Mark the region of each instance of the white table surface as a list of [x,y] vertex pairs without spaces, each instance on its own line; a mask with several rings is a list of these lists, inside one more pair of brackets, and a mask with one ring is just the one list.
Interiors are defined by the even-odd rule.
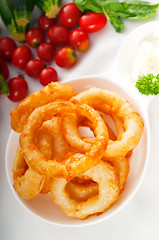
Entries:
[[[29,213],[24,210],[22,206],[18,203],[10,189],[7,180],[5,170],[5,150],[9,134],[11,130],[10,123],[10,111],[18,105],[8,100],[7,96],[0,96],[0,239],[3,240],[45,240],[58,239],[73,240],[90,239],[95,240],[99,238],[113,240],[117,239],[128,240],[140,240],[159,239],[159,177],[158,142],[159,130],[158,124],[159,122],[159,97],[152,101],[149,111],[152,135],[152,144],[151,155],[147,172],[141,185],[138,191],[131,201],[118,213],[107,221],[91,226],[79,228],[64,228],[48,224],[35,217],[31,217]],[[95,74],[99,74],[105,72],[112,67],[120,47],[127,35],[133,30],[144,23],[132,22],[125,21],[125,27],[123,33],[116,33],[110,23],[102,30],[94,34],[90,35],[91,45],[89,50],[83,54],[79,54],[79,61],[74,68],[67,70],[63,70],[52,64],[57,69],[60,80],[64,81],[70,79],[75,79],[79,77]],[[29,85],[30,93],[43,87],[37,81],[26,76]],[[9,34],[2,22],[0,20],[0,37],[4,36]],[[17,69],[16,69],[10,65],[10,77],[17,76]],[[159,13],[151,20],[154,21],[159,18]],[[32,20],[32,26],[36,25],[36,21]],[[157,4],[159,1],[150,1]],[[36,12],[36,19],[38,16],[38,12]],[[159,32],[159,28],[155,30]]]

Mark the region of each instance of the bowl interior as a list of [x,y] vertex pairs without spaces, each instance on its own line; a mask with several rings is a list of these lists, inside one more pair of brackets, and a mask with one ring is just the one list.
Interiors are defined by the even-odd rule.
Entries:
[[152,41],[156,39],[159,39],[159,32],[155,30],[158,29],[159,23],[159,21],[151,21],[153,22],[149,22],[140,26],[129,34],[127,38],[125,40],[119,51],[116,61],[115,65],[118,67],[118,71],[120,72],[123,77],[130,79],[131,66],[136,53],[137,48],[140,44],[142,42],[145,40],[150,41]]
[[76,93],[80,92],[91,87],[97,87],[110,90],[117,92],[131,102],[134,107],[140,114],[143,119],[145,126],[141,139],[138,145],[135,149],[130,159],[130,172],[124,190],[121,194],[120,198],[104,213],[98,216],[92,216],[84,220],[80,220],[68,217],[63,214],[59,207],[52,202],[50,194],[40,194],[36,197],[30,200],[25,200],[21,199],[15,191],[13,187],[12,170],[13,162],[16,150],[19,144],[19,135],[13,131],[11,131],[8,142],[6,150],[6,170],[9,184],[15,196],[20,203],[24,207],[28,210],[33,214],[48,222],[56,225],[65,226],[82,226],[91,224],[99,222],[107,219],[121,209],[132,197],[138,188],[142,179],[143,175],[145,171],[148,159],[150,143],[149,128],[149,123],[148,118],[146,112],[142,110],[142,106],[138,102],[132,98],[123,90],[117,85],[113,83],[105,78],[99,77],[89,77],[66,82],[75,88]]

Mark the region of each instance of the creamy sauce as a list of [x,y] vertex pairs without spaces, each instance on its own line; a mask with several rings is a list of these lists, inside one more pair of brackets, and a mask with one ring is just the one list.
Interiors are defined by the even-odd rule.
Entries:
[[148,41],[146,40],[142,42],[141,43],[138,47],[135,54],[135,57],[134,57],[131,69],[131,79],[136,82],[139,76],[144,74],[145,75],[152,73],[155,75],[159,74],[159,39],[156,40],[150,41]]

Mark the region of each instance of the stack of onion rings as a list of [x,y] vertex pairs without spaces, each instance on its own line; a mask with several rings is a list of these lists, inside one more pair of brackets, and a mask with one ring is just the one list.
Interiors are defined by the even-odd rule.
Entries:
[[[139,141],[141,137],[143,130],[143,123],[140,118],[138,113],[134,110],[130,103],[129,103],[122,97],[118,94],[113,92],[101,89],[95,88],[91,88],[78,94],[71,99],[72,102],[77,103],[87,104],[91,106],[95,109],[99,110],[105,113],[110,113],[111,115],[115,115],[122,120],[123,126],[125,130],[116,141],[111,142],[108,146],[104,155],[105,159],[116,157],[126,156],[129,151],[135,148]],[[72,126],[68,120],[66,126],[64,121],[65,136],[67,140],[71,145],[76,146],[76,148],[81,149],[81,144],[84,151],[88,151],[92,145],[87,142],[84,142],[79,136],[75,130],[73,132]],[[70,137],[69,132],[72,132],[73,137]]]
[[[13,169],[14,188],[21,197],[25,199],[31,199],[41,193],[45,194],[50,193],[53,200],[62,210],[67,216],[84,219],[91,215],[101,213],[105,211],[118,199],[125,186],[130,167],[128,158],[138,143],[141,137],[144,125],[139,115],[125,99],[116,93],[110,91],[94,88],[89,89],[74,96],[74,89],[67,84],[61,83],[52,83],[42,89],[30,95],[19,104],[17,108],[11,111],[11,125],[14,131],[21,132],[19,140],[20,144],[14,160]],[[81,137],[79,130],[81,126],[92,131],[94,137]],[[107,115],[113,123],[115,129],[113,129],[105,119],[102,114]]]

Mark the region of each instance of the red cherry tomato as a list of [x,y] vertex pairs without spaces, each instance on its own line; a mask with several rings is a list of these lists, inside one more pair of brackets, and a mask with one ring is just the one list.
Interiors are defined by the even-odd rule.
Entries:
[[107,21],[107,19],[104,14],[99,13],[95,13],[91,12],[92,13],[88,13],[84,15],[80,18],[79,23],[81,28],[89,33],[92,33],[97,31],[101,29],[106,25]]
[[0,51],[2,55],[3,58],[8,61],[11,61],[13,52],[14,51],[16,47],[16,42],[15,44],[14,40],[9,37],[4,37],[0,39]]
[[28,85],[24,78],[18,77],[14,77],[16,78],[13,78],[8,81],[8,85],[10,89],[10,95],[9,93],[8,97],[11,101],[16,102],[20,101],[27,96],[28,92]]
[[45,41],[45,35],[43,31],[39,28],[33,28],[29,30],[26,34],[26,42],[27,42],[29,46],[36,48],[37,47],[43,42]]
[[29,47],[25,45],[22,45],[18,47],[14,50],[12,57],[12,62],[15,66],[20,68],[24,68],[26,64],[32,57],[32,53]]
[[69,68],[73,66],[73,64],[74,66],[77,60],[76,54],[74,49],[70,47],[64,47],[60,49],[57,53],[55,58],[56,64],[60,67],[65,68]]
[[29,60],[25,66],[25,70],[26,74],[30,76],[30,77],[37,78],[39,77],[40,73],[44,68],[44,63],[39,59],[31,59],[30,62]]
[[58,77],[57,73],[55,69],[51,67],[47,67],[43,69],[40,74],[39,79],[40,83],[44,86],[48,85],[49,83],[58,81]]
[[58,46],[60,46],[67,45],[69,42],[69,37],[70,33],[68,29],[66,27],[59,25],[55,25],[51,27],[48,31],[48,37],[52,43]]
[[54,46],[53,44],[49,42],[45,42],[45,43],[40,44],[37,50],[37,54],[40,59],[45,62],[51,62],[54,58],[55,54],[55,50],[56,51]]
[[89,45],[89,37],[86,31],[79,29],[77,29],[73,31],[70,35],[70,45],[75,49],[79,51],[86,51],[84,50],[88,49]]
[[0,53],[0,75],[2,75],[6,80],[9,76],[9,71],[8,67],[6,63],[3,59]]
[[43,14],[39,17],[38,22],[38,24],[41,29],[45,31],[47,31],[52,25],[56,24],[56,20],[53,18],[49,18],[44,14]]
[[82,14],[82,13],[78,8],[75,3],[70,3],[65,5],[64,5],[60,11],[59,15],[59,19],[60,23],[66,27],[71,29],[77,27],[79,23],[79,20]]

